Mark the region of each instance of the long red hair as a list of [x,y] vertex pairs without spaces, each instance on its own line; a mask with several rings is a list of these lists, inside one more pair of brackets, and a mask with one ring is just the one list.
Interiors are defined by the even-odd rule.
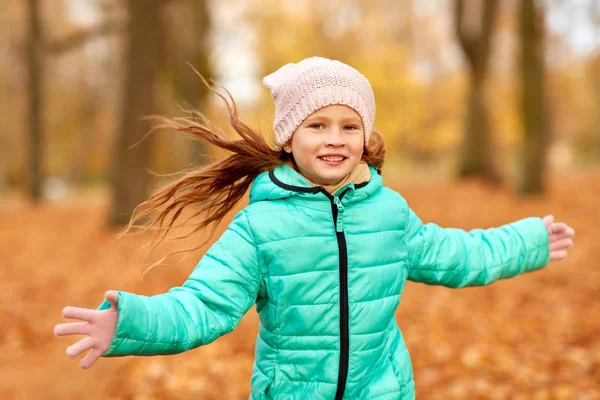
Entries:
[[[242,139],[231,140],[211,123],[202,113],[194,110],[188,112],[189,116],[185,118],[168,118],[160,116],[149,117],[154,123],[151,132],[160,129],[168,129],[187,133],[227,151],[229,155],[225,158],[200,168],[185,170],[179,173],[180,177],[159,189],[146,200],[136,207],[128,224],[118,238],[128,234],[134,226],[140,231],[155,230],[157,234],[151,245],[152,250],[161,243],[185,209],[193,210],[193,214],[181,222],[187,226],[192,219],[193,230],[186,235],[176,238],[181,239],[210,226],[216,227],[228,213],[244,195],[257,175],[293,160],[292,156],[284,151],[268,144],[263,136],[239,119],[236,103],[228,90],[222,86],[226,96],[213,88],[201,75],[196,72],[208,88],[223,100],[229,112],[229,124]],[[372,131],[368,145],[363,154],[363,161],[375,168],[380,173],[384,161],[385,149],[383,138],[377,131]],[[172,254],[197,250],[205,244],[204,242],[194,248],[171,252],[149,267],[150,269]]]

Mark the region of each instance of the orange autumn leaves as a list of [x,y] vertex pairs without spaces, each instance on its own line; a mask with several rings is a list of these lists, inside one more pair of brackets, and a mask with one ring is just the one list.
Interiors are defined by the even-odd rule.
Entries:
[[[529,216],[553,215],[576,229],[578,238],[566,261],[551,263],[546,269],[482,287],[458,290],[408,283],[396,315],[413,361],[418,399],[590,399],[600,398],[600,317],[600,267],[600,249],[597,245],[597,209],[600,190],[600,170],[551,178],[549,194],[542,198],[518,198],[506,190],[488,188],[475,181],[425,187],[408,186],[387,175],[384,180],[402,194],[424,222],[432,221],[444,226],[468,229],[495,226]],[[90,370],[81,370],[63,351],[71,343],[53,336],[52,327],[61,320],[61,309],[67,304],[96,308],[107,289],[120,289],[148,295],[163,292],[183,281],[201,254],[154,269],[141,281],[142,261],[131,258],[146,241],[133,237],[111,244],[116,233],[103,230],[109,196],[105,193],[76,195],[64,203],[46,204],[36,210],[15,197],[0,199],[0,317],[5,323],[0,335],[0,352],[3,365],[10,365],[0,377],[1,398],[172,399],[191,398],[214,399],[248,399],[258,317],[252,309],[233,332],[204,347],[179,355],[166,357],[101,359]],[[155,256],[165,254],[162,247]]]

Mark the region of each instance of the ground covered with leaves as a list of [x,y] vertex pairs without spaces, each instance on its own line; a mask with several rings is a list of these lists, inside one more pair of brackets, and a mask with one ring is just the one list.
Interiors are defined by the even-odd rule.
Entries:
[[[566,261],[551,264],[545,269],[483,287],[452,289],[408,282],[396,315],[414,363],[417,399],[600,399],[600,242],[595,232],[600,224],[600,170],[551,178],[548,195],[520,199],[507,188],[490,188],[474,180],[446,185],[405,187],[401,182],[387,182],[404,196],[423,221],[465,229],[495,227],[524,217],[551,214],[576,229],[575,243]],[[66,305],[96,308],[108,288],[153,295],[183,282],[203,252],[197,252],[154,269],[141,278],[144,263],[161,257],[167,249],[181,248],[182,244],[168,243],[148,258],[132,257],[148,239],[142,236],[126,238],[112,244],[117,231],[105,228],[109,198],[104,191],[76,194],[65,201],[34,207],[14,195],[0,198],[0,364],[0,399],[248,399],[258,316],[253,308],[244,318],[236,330],[209,345],[183,354],[167,357],[100,359],[90,370],[79,370],[78,360],[69,359],[64,352],[73,339],[53,337],[53,325],[63,321],[60,310]],[[197,236],[183,245],[192,245],[202,239]]]

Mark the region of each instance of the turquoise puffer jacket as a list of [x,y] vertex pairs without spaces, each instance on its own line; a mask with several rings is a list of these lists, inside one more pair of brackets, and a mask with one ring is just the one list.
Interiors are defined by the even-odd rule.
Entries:
[[[469,231],[423,224],[397,192],[382,186],[382,179],[373,168],[369,183],[345,185],[333,196],[321,188],[312,186],[292,168],[285,165],[257,176],[251,189],[250,205],[239,212],[223,235],[207,252],[186,282],[164,294],[146,297],[119,291],[117,331],[106,356],[174,354],[207,344],[234,329],[244,314],[255,304],[261,320],[256,344],[250,399],[415,399],[411,360],[394,315],[407,280],[451,287],[484,285],[543,267],[549,262],[548,234],[541,218],[529,218],[497,228]],[[100,308],[110,307],[105,301]]]

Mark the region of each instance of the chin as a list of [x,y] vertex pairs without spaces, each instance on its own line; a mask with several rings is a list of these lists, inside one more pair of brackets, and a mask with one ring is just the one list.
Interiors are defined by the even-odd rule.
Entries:
[[344,172],[346,171],[342,172],[330,173],[319,174],[318,178],[319,182],[323,185],[332,185],[336,184],[345,178],[350,172]]

